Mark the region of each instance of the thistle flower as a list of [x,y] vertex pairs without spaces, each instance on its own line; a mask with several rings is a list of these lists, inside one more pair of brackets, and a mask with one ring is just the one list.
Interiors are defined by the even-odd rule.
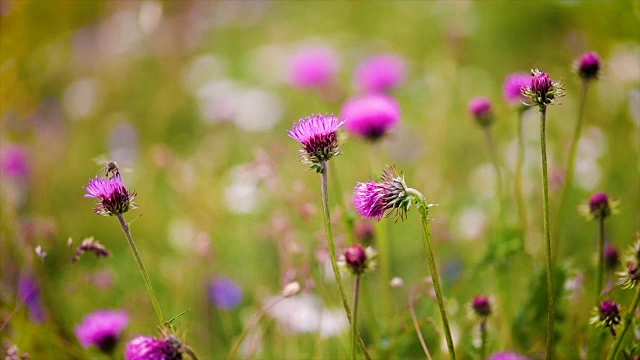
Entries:
[[380,182],[371,181],[364,183],[358,182],[354,189],[354,195],[353,199],[354,207],[361,216],[369,218],[373,218],[379,221],[385,216],[388,210],[395,210],[399,218],[404,218],[406,213],[412,205],[412,196],[415,196],[415,190],[408,188],[402,175],[397,173],[395,167],[388,167],[383,173],[382,177]]
[[578,209],[580,214],[588,220],[594,220],[592,219],[603,220],[612,214],[616,214],[620,201],[612,199],[604,192],[598,192],[591,196],[587,204],[580,205]]
[[474,118],[482,127],[486,127],[490,125],[493,121],[493,113],[492,106],[490,100],[486,97],[475,97],[469,101],[468,108],[469,111]]
[[382,54],[367,59],[360,64],[355,72],[354,81],[355,86],[360,90],[368,92],[383,92],[399,86],[405,81],[406,75],[406,63],[400,56],[393,54]]
[[591,324],[595,324],[596,326],[601,327],[609,328],[611,332],[613,337],[616,337],[615,326],[620,324],[621,320],[620,309],[619,305],[615,301],[609,300],[605,300],[597,307],[595,311],[595,316],[590,320]]
[[30,174],[30,157],[28,149],[24,146],[15,144],[8,144],[2,146],[0,149],[0,173],[2,177],[18,179],[24,179]]
[[327,47],[307,47],[299,50],[290,58],[288,65],[288,73],[289,83],[293,86],[304,89],[318,88],[330,84],[333,80],[340,66],[339,61],[333,50]]
[[377,264],[376,260],[377,252],[371,247],[364,248],[360,245],[356,244],[349,247],[345,250],[338,264],[341,269],[350,271],[353,275],[359,275],[365,272],[374,270]]
[[125,360],[182,360],[182,345],[176,337],[172,335],[168,335],[160,339],[152,337],[139,335],[128,343],[125,352]]
[[228,310],[237,307],[242,300],[243,294],[241,287],[234,281],[228,278],[220,277],[212,282],[209,289],[210,298],[213,304],[222,309]]
[[626,271],[618,273],[619,279],[616,284],[620,286],[624,289],[628,289],[635,288],[638,283],[640,279],[640,268],[636,262],[628,262]]
[[108,355],[112,354],[120,339],[122,333],[128,324],[128,317],[127,313],[123,311],[103,310],[98,310],[86,316],[80,324],[75,327],[75,332],[81,344],[86,348],[91,346],[95,346],[102,352]]
[[528,358],[515,352],[501,351],[502,352],[495,353],[490,356],[487,360],[528,360]]
[[520,104],[527,99],[522,95],[521,89],[529,85],[531,76],[526,73],[511,73],[505,80],[503,87],[503,95],[506,101],[512,104]]
[[548,74],[537,69],[531,71],[532,78],[529,85],[522,87],[521,90],[522,95],[528,99],[531,103],[525,105],[534,106],[536,105],[542,108],[555,103],[558,98],[565,96],[565,90],[563,85],[559,81],[557,82],[552,81]]
[[619,254],[618,248],[610,244],[606,244],[603,251],[604,253],[604,259],[606,267],[610,270],[611,270],[615,269],[620,263]]
[[578,74],[582,79],[586,80],[590,80],[597,79],[601,68],[601,60],[597,53],[593,52],[587,52],[580,57],[575,63],[575,68]]
[[113,216],[122,214],[126,212],[130,209],[135,209],[137,206],[132,201],[136,195],[135,191],[129,192],[122,182],[121,177],[115,176],[110,179],[98,177],[89,180],[89,185],[85,189],[86,193],[84,198],[96,198],[100,200],[93,211],[97,214],[105,216]]
[[399,123],[401,114],[400,108],[396,100],[389,96],[384,94],[368,94],[355,97],[348,100],[343,106],[341,112],[341,117],[346,119],[345,128],[350,132],[369,140],[374,141],[380,138],[386,134]]
[[482,317],[486,317],[491,314],[491,304],[490,300],[488,296],[478,295],[473,298],[471,306],[473,310],[478,316]]
[[331,158],[340,154],[337,136],[337,130],[344,122],[333,116],[324,116],[319,114],[300,119],[298,124],[294,123],[292,129],[288,131],[288,135],[295,140],[301,143],[300,157],[303,163],[311,163],[313,168],[319,171],[319,164],[328,160]]

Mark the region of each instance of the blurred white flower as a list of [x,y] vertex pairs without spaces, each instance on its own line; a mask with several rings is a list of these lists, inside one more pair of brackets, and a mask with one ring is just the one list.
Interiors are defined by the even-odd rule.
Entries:
[[283,103],[279,96],[274,93],[268,92],[264,90],[255,88],[250,88],[239,95],[238,106],[235,116],[232,120],[241,130],[253,132],[267,131],[271,129],[276,123],[280,121],[284,111]]
[[71,120],[76,120],[85,118],[91,116],[96,110],[98,103],[100,92],[100,85],[97,80],[88,78],[81,78],[70,84],[66,89],[64,94],[63,103],[65,111]]
[[138,17],[138,22],[141,29],[143,33],[148,34],[154,31],[160,23],[162,19],[163,15],[163,9],[162,5],[159,1],[151,0],[146,0],[141,2]]
[[255,172],[253,167],[246,165],[242,165],[232,168],[228,176],[227,186],[224,191],[224,198],[228,209],[232,212],[238,214],[248,214],[254,212],[262,203],[264,199],[264,192],[260,186],[260,178]]
[[486,217],[483,211],[479,208],[466,208],[458,215],[456,228],[459,235],[465,239],[470,240],[479,238],[486,227]]
[[[314,295],[305,293],[297,296],[280,300],[274,305],[268,308],[267,313],[276,320],[288,331],[295,333],[300,333],[317,332],[321,337],[325,338],[339,335],[348,329],[348,321],[343,311],[338,309],[334,310],[325,308],[320,299]],[[276,298],[268,298],[267,303],[278,300]]]

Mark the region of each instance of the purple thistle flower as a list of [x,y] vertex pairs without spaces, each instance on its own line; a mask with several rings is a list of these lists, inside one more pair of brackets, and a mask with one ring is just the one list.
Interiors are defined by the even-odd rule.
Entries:
[[618,248],[610,244],[606,244],[603,251],[604,252],[604,256],[606,267],[611,270],[616,268],[620,263],[619,254]]
[[157,339],[153,337],[145,336],[140,335],[129,341],[125,350],[125,360],[182,360],[182,354],[181,352],[182,346],[178,339],[171,335],[165,337],[161,339]]
[[469,101],[468,108],[471,114],[480,125],[484,127],[488,126],[492,123],[493,119],[493,113],[492,106],[490,100],[486,97],[475,97]]
[[0,173],[2,176],[7,178],[22,179],[26,178],[30,172],[30,157],[28,149],[24,146],[15,144],[8,144],[0,147]]
[[126,312],[121,310],[98,310],[84,317],[83,321],[75,329],[76,335],[82,345],[86,348],[91,346],[95,346],[101,351],[106,354],[112,354],[120,339],[122,333],[128,324],[128,316]]
[[548,74],[537,69],[533,69],[531,73],[532,76],[528,85],[521,88],[522,95],[531,101],[530,106],[538,105],[541,108],[554,103],[559,97],[563,97],[565,93],[563,85],[559,82],[552,81]]
[[522,95],[521,89],[529,85],[531,76],[526,73],[511,73],[505,80],[503,87],[503,94],[506,101],[512,104],[520,104],[527,99]]
[[407,187],[402,176],[397,174],[393,167],[389,167],[384,171],[381,182],[372,181],[364,183],[358,182],[354,189],[353,203],[356,210],[362,217],[373,218],[380,221],[387,211],[396,209],[398,216],[402,218],[410,206],[410,200],[407,191]]
[[400,108],[396,100],[389,96],[384,94],[368,94],[349,99],[343,106],[341,112],[342,118],[346,120],[345,127],[348,131],[372,141],[375,141],[383,136],[391,129],[397,125],[400,120],[401,114]]
[[31,275],[21,275],[18,280],[17,293],[19,299],[24,302],[28,310],[31,320],[35,323],[40,323],[44,322],[46,315],[39,286],[35,277]]
[[354,83],[358,89],[368,92],[383,92],[399,86],[405,81],[406,75],[406,63],[400,56],[393,54],[382,54],[367,59],[360,64],[355,72]]
[[339,267],[352,273],[358,275],[376,268],[377,263],[376,262],[377,252],[371,247],[364,248],[358,243],[347,248],[342,255],[339,261]]
[[296,52],[290,59],[288,65],[288,73],[289,83],[293,86],[304,89],[319,88],[329,85],[333,80],[340,66],[338,58],[332,49],[325,47],[307,47]]
[[599,219],[605,218],[611,214],[611,209],[609,203],[609,198],[607,194],[603,192],[599,192],[592,195],[589,201],[589,207],[591,214],[595,217]]
[[613,337],[617,336],[616,335],[615,326],[621,323],[620,307],[615,301],[609,300],[604,300],[597,308],[596,315],[591,319],[591,323],[601,327],[609,328]]
[[472,301],[472,307],[475,313],[481,317],[485,317],[491,314],[491,303],[489,297],[482,295],[476,295]]
[[599,72],[601,68],[601,60],[597,53],[593,52],[587,52],[578,59],[575,64],[576,69],[580,77],[585,80],[590,80],[597,79]]
[[109,216],[119,215],[124,213],[131,209],[135,209],[136,205],[132,201],[136,195],[135,191],[129,192],[123,184],[120,176],[115,176],[109,179],[97,177],[89,180],[89,185],[85,189],[86,191],[85,198],[97,198],[100,200],[97,204],[94,212],[100,215]]
[[292,129],[288,131],[288,135],[295,140],[301,143],[303,149],[300,152],[300,157],[304,163],[319,164],[330,159],[331,157],[339,155],[339,148],[337,138],[337,130],[344,122],[333,116],[324,116],[319,114],[300,119],[298,124],[294,123]]
[[213,281],[210,286],[209,291],[210,297],[213,304],[222,309],[233,309],[239,305],[243,297],[243,293],[241,288],[237,283],[230,279],[222,277]]
[[524,356],[514,352],[504,351],[500,351],[502,352],[495,353],[490,356],[487,360],[528,360],[528,358]]

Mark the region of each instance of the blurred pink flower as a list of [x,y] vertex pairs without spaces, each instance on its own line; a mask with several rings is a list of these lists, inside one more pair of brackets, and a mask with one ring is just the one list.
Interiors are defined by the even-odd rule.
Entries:
[[341,117],[346,120],[345,127],[348,131],[372,141],[379,139],[383,136],[390,130],[397,125],[400,120],[401,112],[399,105],[396,100],[389,96],[384,94],[369,94],[355,97],[348,100],[343,106],[341,112]]
[[510,74],[505,80],[503,87],[503,94],[505,99],[510,103],[515,104],[519,104],[527,99],[522,95],[521,91],[522,87],[529,86],[531,77],[528,73],[521,73],[519,72]]
[[28,148],[22,145],[9,143],[0,147],[0,172],[3,177],[18,179],[26,178],[30,172],[30,156]]
[[319,88],[329,85],[333,81],[340,66],[339,59],[333,50],[327,47],[306,47],[297,51],[289,60],[287,70],[289,83],[293,86],[304,89]]
[[95,346],[101,351],[106,354],[112,354],[119,341],[121,335],[128,324],[129,318],[126,312],[121,310],[99,310],[87,315],[80,324],[76,326],[75,331],[80,343],[86,348],[91,346]]
[[367,92],[383,92],[399,86],[405,81],[407,72],[405,60],[399,56],[394,54],[380,54],[367,59],[359,65],[354,76],[354,85],[360,90]]

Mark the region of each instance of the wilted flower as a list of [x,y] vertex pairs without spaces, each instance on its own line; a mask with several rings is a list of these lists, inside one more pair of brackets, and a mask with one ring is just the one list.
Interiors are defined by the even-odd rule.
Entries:
[[182,360],[182,345],[176,337],[172,335],[168,335],[160,339],[152,337],[139,335],[128,343],[125,352],[125,360]]
[[106,354],[112,354],[120,339],[122,333],[128,324],[128,316],[126,312],[120,310],[116,311],[112,310],[98,310],[86,316],[80,324],[75,327],[75,332],[81,344],[85,347],[96,346],[102,352]]
[[356,275],[359,275],[365,272],[374,270],[377,264],[376,260],[377,252],[371,247],[364,248],[360,245],[356,244],[349,247],[345,250],[338,262],[338,266],[343,270],[347,270]]
[[597,53],[593,52],[587,52],[580,57],[575,63],[576,70],[581,78],[585,80],[590,80],[597,79],[599,72],[601,68],[601,60]]
[[490,125],[493,121],[493,113],[492,106],[490,100],[486,97],[475,97],[469,101],[468,108],[469,111],[474,118],[481,126],[486,127]]
[[412,203],[412,197],[407,186],[402,175],[397,174],[395,167],[388,167],[383,173],[381,181],[379,182],[372,181],[364,183],[358,183],[354,189],[354,194],[353,201],[355,208],[360,215],[364,217],[377,219],[378,221],[382,219],[387,211],[395,209],[399,217],[403,218],[406,213],[409,209]]
[[616,325],[620,324],[621,320],[620,309],[619,305],[615,301],[609,300],[605,300],[598,306],[595,312],[597,314],[591,319],[591,323],[596,325],[600,327],[604,327],[609,328],[614,338],[616,336],[615,327]]
[[355,73],[354,82],[357,88],[369,92],[382,92],[398,86],[402,84],[406,77],[406,63],[400,56],[393,54],[385,54],[372,57],[362,62],[358,67]]
[[24,146],[15,144],[7,144],[0,147],[0,174],[4,177],[18,179],[22,179],[28,176],[30,171],[30,158],[28,149]]
[[340,154],[340,150],[337,139],[337,130],[344,122],[333,116],[324,116],[319,114],[300,119],[298,124],[293,123],[293,128],[288,131],[288,135],[297,141],[301,143],[303,149],[300,152],[300,157],[304,163],[309,163],[317,165],[330,159],[331,158]]
[[531,73],[532,77],[529,84],[521,88],[521,92],[531,103],[526,105],[532,106],[537,105],[542,108],[554,103],[559,98],[565,96],[564,86],[559,82],[552,81],[548,74],[537,69],[533,69]]
[[212,282],[209,289],[210,298],[213,304],[222,309],[232,309],[238,306],[242,300],[243,294],[241,287],[237,283],[230,279],[224,277],[220,277]]
[[338,58],[332,49],[325,47],[307,47],[296,52],[289,61],[288,66],[288,76],[290,84],[297,87],[305,89],[320,87],[326,86],[332,82],[340,66]]
[[136,205],[132,201],[136,195],[135,191],[129,192],[122,182],[121,177],[115,176],[110,179],[99,177],[89,180],[89,185],[85,189],[86,193],[84,198],[96,198],[100,200],[97,204],[94,212],[100,215],[109,216],[119,215],[124,213],[131,209],[135,209]]
[[581,215],[585,217],[588,220],[594,220],[592,219],[602,220],[613,214],[617,213],[617,208],[619,204],[619,200],[610,199],[606,193],[602,192],[599,192],[592,195],[589,200],[588,204],[580,205],[578,209]]
[[92,252],[98,257],[109,257],[110,253],[107,248],[92,237],[88,237],[90,238],[85,238],[76,250],[74,255],[71,261],[75,262],[79,261],[81,255],[87,252]]
[[490,300],[488,296],[480,295],[476,295],[472,301],[472,309],[478,316],[485,317],[491,314],[491,304]]
[[400,108],[396,100],[389,96],[384,94],[368,94],[355,97],[348,100],[343,106],[341,112],[341,117],[346,120],[345,127],[348,131],[372,141],[379,139],[387,133],[399,123],[401,114]]
[[504,351],[500,351],[502,352],[495,353],[490,356],[487,360],[528,360],[528,358],[524,356],[514,352]]
[[511,73],[505,80],[503,87],[503,93],[504,97],[509,103],[516,104],[520,104],[527,99],[522,95],[521,89],[529,85],[531,76],[526,73]]

